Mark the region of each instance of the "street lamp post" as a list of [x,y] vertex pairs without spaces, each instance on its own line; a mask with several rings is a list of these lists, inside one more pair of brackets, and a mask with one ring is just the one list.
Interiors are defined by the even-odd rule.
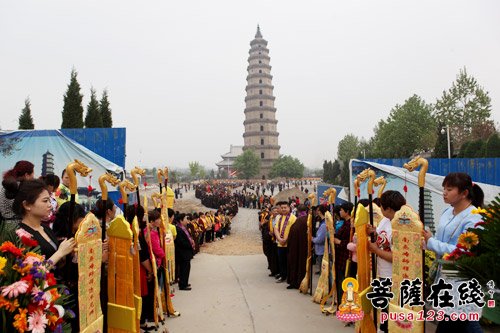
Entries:
[[[451,149],[450,138],[450,134],[449,125],[448,124],[446,125],[447,141],[448,155],[448,159],[451,159]],[[442,128],[441,130],[441,134],[444,134],[445,132],[445,128]]]

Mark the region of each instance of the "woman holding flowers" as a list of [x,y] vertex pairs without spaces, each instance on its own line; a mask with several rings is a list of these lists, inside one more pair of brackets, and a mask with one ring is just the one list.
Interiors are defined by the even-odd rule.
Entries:
[[[59,243],[49,227],[42,224],[42,219],[46,218],[52,209],[49,194],[41,180],[26,180],[19,184],[14,180],[14,184],[16,194],[13,204],[13,209],[16,215],[22,217],[21,222],[8,224],[18,228],[0,246],[0,332],[18,332],[22,333],[28,331],[35,333],[54,332],[67,332],[71,331],[69,319],[74,317],[74,313],[67,307],[70,296],[69,292],[64,286],[58,285],[55,277],[52,271],[54,264],[73,251],[75,244],[73,239]],[[12,231],[0,226],[1,232]]]
[[[443,179],[443,198],[445,203],[451,205],[442,214],[438,224],[436,234],[432,235],[430,231],[424,229],[423,234],[428,249],[436,253],[438,259],[444,256],[446,260],[452,255],[463,251],[464,247],[464,236],[461,234],[467,235],[467,229],[477,227],[482,218],[480,214],[475,214],[473,210],[483,206],[484,194],[480,187],[472,182],[471,178],[468,174],[462,173],[450,173]],[[483,332],[477,321],[450,321],[448,318],[439,322],[436,333],[450,332]],[[447,278],[439,274],[440,270],[438,267],[438,278],[443,278],[447,282],[453,284],[456,290],[458,286],[457,280],[452,278]],[[456,307],[452,311],[471,312],[471,309]],[[455,290],[452,290],[456,301],[459,297]],[[467,241],[475,241],[469,237]]]
[[18,186],[18,190],[13,205],[13,210],[17,215],[22,216],[22,221],[18,226],[26,232],[26,236],[29,234],[32,239],[37,242],[40,249],[40,253],[55,264],[74,250],[76,244],[74,238],[64,240],[60,243],[50,228],[41,222],[52,212],[52,206],[49,193],[46,188],[44,183],[39,180],[29,180],[23,182]]
[[483,206],[484,194],[480,187],[476,184],[473,184],[470,175],[463,173],[450,173],[443,179],[443,198],[445,203],[451,206],[445,210],[441,216],[436,233],[433,237],[430,231],[424,229],[424,235],[428,249],[436,253],[437,257],[442,257],[446,253],[452,253],[456,248],[459,236],[469,228],[474,228],[476,224],[483,218],[477,214],[473,214],[473,210]]

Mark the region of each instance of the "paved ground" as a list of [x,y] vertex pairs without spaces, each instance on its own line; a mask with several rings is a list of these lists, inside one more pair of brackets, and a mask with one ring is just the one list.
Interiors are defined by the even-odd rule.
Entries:
[[[166,325],[171,333],[194,332],[274,332],[318,332],[324,330],[339,332],[353,332],[353,328],[345,328],[343,324],[331,316],[320,314],[319,305],[311,302],[311,296],[301,294],[296,290],[286,290],[286,283],[276,284],[274,278],[268,277],[267,262],[261,250],[261,243],[256,214],[257,210],[241,209],[232,225],[233,234],[225,239],[206,246],[201,252],[211,252],[219,254],[200,253],[193,259],[190,280],[193,289],[189,291],[176,291],[173,300],[176,309],[182,313],[180,317],[167,319]],[[193,200],[192,192],[183,195],[185,199]],[[245,255],[245,251],[260,254]],[[228,252],[232,255],[223,255]]]
[[168,319],[167,326],[171,333],[192,332],[316,332],[322,330],[335,330],[335,332],[353,332],[352,328],[344,328],[343,324],[331,317],[320,314],[319,305],[311,302],[311,296],[301,294],[296,290],[286,290],[286,284],[276,284],[273,278],[267,276],[266,261],[264,255],[232,256],[220,256],[201,253],[192,260],[192,270],[190,281],[193,287],[192,291],[176,291],[174,302],[176,309],[181,312],[181,317]]

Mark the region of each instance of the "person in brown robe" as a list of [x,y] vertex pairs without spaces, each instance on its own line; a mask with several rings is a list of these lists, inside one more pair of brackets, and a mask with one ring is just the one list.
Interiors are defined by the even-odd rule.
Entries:
[[290,229],[288,239],[288,271],[287,282],[289,285],[286,289],[298,289],[302,280],[306,274],[306,266],[308,250],[307,248],[308,244],[307,239],[307,207],[302,204],[297,207],[297,219]]

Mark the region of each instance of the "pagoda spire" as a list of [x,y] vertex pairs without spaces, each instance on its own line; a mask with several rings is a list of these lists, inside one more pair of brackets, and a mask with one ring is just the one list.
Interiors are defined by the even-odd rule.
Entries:
[[273,164],[279,157],[279,153],[280,147],[278,143],[279,134],[277,130],[276,109],[274,105],[275,98],[273,93],[274,87],[272,83],[272,79],[268,43],[262,36],[259,25],[258,24],[255,39],[250,42],[250,46],[247,71],[248,70],[245,102],[246,106],[244,111],[245,117],[244,125],[245,131],[243,135],[244,141],[244,145],[243,150],[253,150],[261,160],[261,169],[258,177],[264,179],[269,177],[270,171]]
[[258,25],[257,27],[257,31],[255,37],[256,38],[263,38],[263,37],[260,30],[260,26]]

